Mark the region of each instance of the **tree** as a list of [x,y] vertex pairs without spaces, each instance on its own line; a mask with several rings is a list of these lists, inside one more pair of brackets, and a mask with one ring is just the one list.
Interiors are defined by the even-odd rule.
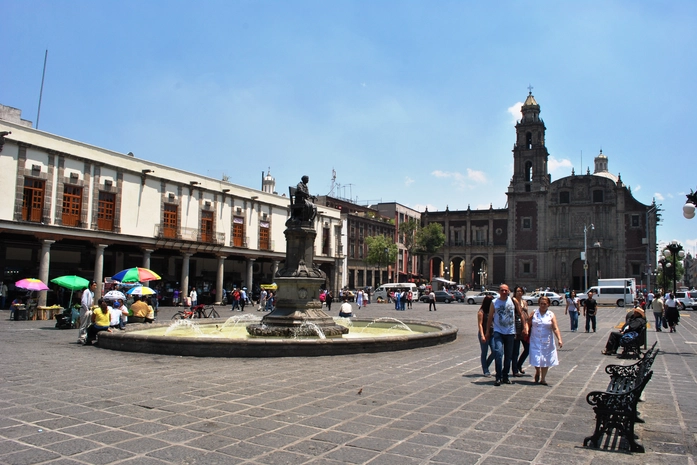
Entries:
[[369,236],[364,239],[368,248],[368,252],[365,260],[367,264],[378,265],[378,275],[377,284],[380,284],[380,267],[385,265],[385,267],[396,260],[398,248],[396,244],[385,236],[381,235],[374,236]]
[[[419,224],[414,218],[409,218],[407,221],[403,222],[399,225],[399,234],[400,240],[407,252],[407,257],[405,261],[406,263],[410,263],[411,258],[416,252],[416,235],[419,228]],[[407,268],[412,272],[411,271],[411,267]]]
[[416,235],[416,252],[422,254],[433,254],[442,248],[445,243],[446,237],[443,231],[443,226],[439,223],[431,223],[417,230]]
[[664,291],[672,290],[674,274],[678,273],[675,277],[676,283],[680,283],[684,275],[684,269],[683,264],[681,260],[676,260],[676,265],[674,268],[672,260],[669,260],[671,266],[663,268],[659,268],[657,279],[657,286],[665,286]]

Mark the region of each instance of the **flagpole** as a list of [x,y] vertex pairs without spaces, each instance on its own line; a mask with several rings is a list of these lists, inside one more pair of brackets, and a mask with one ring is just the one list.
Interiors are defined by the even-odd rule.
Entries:
[[45,53],[45,57],[44,61],[42,77],[38,107],[36,123],[36,129],[39,129],[39,122],[41,106],[42,98],[44,83],[46,69],[48,50],[46,50]]

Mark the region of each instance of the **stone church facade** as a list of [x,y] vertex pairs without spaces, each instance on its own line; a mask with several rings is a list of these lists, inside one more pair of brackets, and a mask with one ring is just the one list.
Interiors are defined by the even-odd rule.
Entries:
[[[541,287],[582,289],[596,283],[598,278],[635,277],[638,283],[646,280],[646,273],[655,268],[656,244],[656,207],[638,202],[622,180],[608,171],[608,158],[601,153],[594,159],[594,173],[575,174],[553,181],[548,171],[549,154],[545,142],[546,127],[540,116],[540,108],[531,92],[521,108],[522,118],[516,125],[516,139],[513,150],[514,170],[507,193],[509,205],[504,209],[426,212],[422,216],[422,225],[437,222],[442,225],[446,234],[446,243],[439,253],[426,257],[425,275],[444,277],[460,284],[495,286],[503,282],[532,289]],[[587,249],[586,261],[581,257]]]

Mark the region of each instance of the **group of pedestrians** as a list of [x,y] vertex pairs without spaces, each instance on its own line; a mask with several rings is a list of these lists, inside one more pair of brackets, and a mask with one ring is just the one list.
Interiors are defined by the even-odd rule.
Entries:
[[676,332],[680,317],[679,310],[679,303],[670,291],[664,298],[659,291],[652,300],[650,306],[653,311],[655,320],[656,332],[660,332],[664,329],[670,328],[671,333]]
[[[499,297],[493,299],[489,296],[485,298],[478,312],[478,334],[481,350],[481,363],[484,376],[491,376],[489,368],[493,359],[495,363],[496,375],[494,385],[512,384],[509,375],[512,370],[512,376],[517,377],[525,374],[524,367],[525,360],[529,355],[531,365],[535,367],[534,382],[547,386],[546,376],[549,368],[559,364],[554,340],[561,349],[563,343],[555,315],[548,310],[551,303],[548,297],[540,297],[538,304],[539,308],[530,313],[523,298],[524,291],[522,287],[516,287],[514,295],[510,297],[510,290],[507,284],[502,284],[499,289]],[[523,352],[519,353],[522,345]],[[492,354],[487,354],[490,349]]]
[[597,322],[596,318],[597,310],[597,302],[594,298],[594,292],[590,290],[582,305],[574,290],[571,290],[566,297],[566,302],[565,315],[569,315],[570,320],[571,332],[577,332],[580,312],[583,310],[583,315],[585,318],[585,329],[586,333],[589,333],[591,328],[595,333]]
[[411,290],[406,289],[398,289],[390,293],[390,297],[393,302],[395,306],[395,310],[399,311],[403,311],[407,309],[412,309],[413,298],[413,294]]

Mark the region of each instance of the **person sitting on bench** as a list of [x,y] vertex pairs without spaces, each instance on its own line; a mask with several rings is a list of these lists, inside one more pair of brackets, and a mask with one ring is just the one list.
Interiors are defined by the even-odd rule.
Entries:
[[627,313],[626,322],[621,331],[614,331],[609,335],[606,347],[602,352],[605,355],[614,355],[619,347],[622,336],[631,332],[635,332],[638,336],[645,330],[646,322],[644,311],[640,307],[636,307],[631,311]]

